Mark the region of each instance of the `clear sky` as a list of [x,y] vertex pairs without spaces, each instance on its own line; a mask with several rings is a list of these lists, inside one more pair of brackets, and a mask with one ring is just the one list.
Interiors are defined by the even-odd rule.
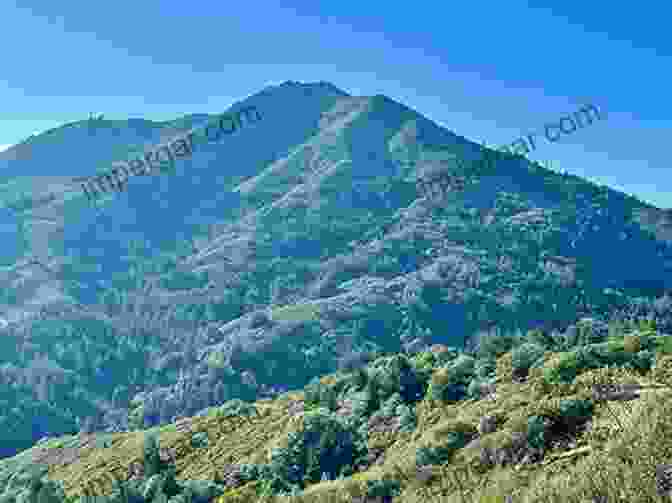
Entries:
[[670,4],[662,2],[510,1],[504,2],[385,2],[247,1],[242,2],[153,0],[100,2],[37,0],[4,0],[0,12],[0,45],[3,49],[0,76],[0,145],[17,143],[31,134],[100,113],[111,119],[138,117],[162,121],[189,113],[219,113],[231,104],[268,86],[288,80],[308,82],[327,81],[353,95],[385,94],[463,136],[496,145],[508,143],[591,102],[607,113],[608,117],[553,144],[543,140],[529,157],[634,195],[662,207],[672,207],[672,170],[667,164],[665,131],[672,132]]

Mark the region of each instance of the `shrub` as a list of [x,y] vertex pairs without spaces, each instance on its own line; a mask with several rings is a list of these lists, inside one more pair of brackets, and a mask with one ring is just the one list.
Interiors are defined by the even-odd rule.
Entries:
[[416,464],[418,467],[430,465],[439,465],[449,461],[453,453],[457,450],[465,446],[472,436],[462,432],[449,432],[446,440],[442,445],[435,447],[421,447],[416,450]]
[[571,399],[569,400],[561,400],[559,408],[560,416],[567,418],[584,418],[592,415],[594,408],[593,402],[589,400],[583,400]]
[[191,446],[195,448],[206,448],[209,444],[209,440],[208,436],[206,432],[197,432],[191,436]]
[[474,369],[474,374],[477,378],[484,379],[488,379],[496,376],[496,359],[488,358],[484,359],[482,358],[477,360]]
[[271,457],[271,462],[261,470],[262,492],[269,494],[290,494],[304,488],[307,482],[319,482],[325,473],[332,480],[352,471],[351,467],[361,463],[368,452],[365,440],[353,426],[327,410],[322,408],[304,415],[303,431],[289,433],[286,446],[273,450]]
[[426,386],[425,381],[426,377],[418,374],[409,359],[402,355],[396,355],[394,356],[375,363],[377,364],[371,370],[369,381],[376,380],[375,386],[380,400],[383,401],[395,394],[399,394],[402,398],[404,402],[409,403],[421,400]]
[[529,369],[544,356],[545,350],[542,346],[532,343],[524,343],[512,351],[512,367],[515,369]]
[[545,427],[544,418],[540,416],[532,416],[528,418],[527,427],[527,441],[530,446],[537,449],[543,448],[545,440]]
[[384,402],[378,413],[383,416],[390,417],[395,416],[396,414],[397,407],[404,403],[400,394],[395,393]]
[[[209,503],[213,501],[215,497],[220,496],[225,492],[225,487],[212,481],[204,480],[188,480],[181,483],[184,488],[184,492],[190,492],[192,499],[192,503]],[[166,493],[165,486],[162,492]]]
[[654,365],[656,356],[654,352],[646,350],[642,350],[644,351],[640,351],[634,355],[631,361],[632,366],[636,369],[644,371],[650,370]]
[[155,434],[145,434],[144,439],[143,456],[144,473],[147,478],[157,474],[161,471],[162,465],[159,453],[159,445]]
[[469,377],[473,376],[476,362],[476,358],[462,354],[454,361],[450,367],[452,378],[457,382],[464,382]]
[[382,498],[391,501],[391,498],[400,494],[401,490],[401,486],[399,481],[392,479],[382,479],[380,480],[367,480],[367,489],[366,496],[369,498]]
[[481,399],[484,395],[490,393],[487,389],[491,389],[494,386],[495,382],[494,378],[485,379],[473,378],[466,389],[467,397],[473,399],[477,400]]
[[398,407],[398,414],[400,417],[400,432],[410,432],[414,431],[417,426],[417,416],[414,407],[407,405],[402,405]]
[[549,384],[570,383],[573,381],[577,374],[578,368],[578,361],[576,352],[572,351],[560,354],[559,360],[556,366],[550,367],[544,369],[544,381]]
[[488,333],[482,335],[479,341],[478,355],[482,358],[490,358],[499,356],[510,351],[513,347],[519,343],[520,339],[517,335],[507,333],[503,334],[492,334]]
[[457,382],[457,378],[453,369],[441,368],[433,372],[431,383],[428,390],[427,397],[429,400],[444,401],[458,401],[464,399],[467,395],[467,385]]
[[354,387],[357,392],[364,390],[368,381],[368,375],[364,369],[358,369],[353,372],[351,379],[351,383]]
[[475,378],[472,379],[467,388],[467,396],[472,399],[476,399],[476,400],[480,399],[482,394],[481,389],[482,380]]
[[450,458],[451,450],[446,447],[419,447],[416,451],[416,464],[418,467],[435,465],[439,465],[447,462]]
[[311,380],[304,388],[304,405],[306,409],[320,407],[321,391],[321,384],[318,377]]
[[237,399],[233,399],[226,402],[216,409],[215,415],[221,417],[248,416],[252,416],[257,414],[257,410],[254,404]]
[[433,353],[428,351],[424,351],[417,354],[411,359],[411,362],[416,371],[431,371],[437,363],[437,358]]
[[546,350],[549,350],[553,348],[555,344],[553,336],[547,332],[537,329],[528,331],[526,338],[527,343],[533,344],[539,346],[540,346]]

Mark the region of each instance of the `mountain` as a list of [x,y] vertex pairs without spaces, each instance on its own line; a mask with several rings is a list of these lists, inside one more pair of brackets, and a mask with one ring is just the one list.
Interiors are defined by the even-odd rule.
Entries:
[[102,503],[165,501],[171,503],[216,503],[296,501],[305,503],[486,501],[501,503],[507,501],[582,503],[586,501],[659,501],[670,496],[670,391],[672,383],[672,336],[660,333],[652,322],[603,324],[583,319],[574,329],[555,336],[535,330],[519,338],[485,337],[478,352],[454,351],[440,344],[412,355],[393,353],[376,357],[362,368],[325,375],[300,390],[252,403],[231,400],[196,417],[185,417],[160,427],[130,432],[69,435],[49,438],[11,458],[0,460],[0,493],[6,501],[46,500],[67,503],[88,501],[92,496]]
[[7,390],[2,417],[9,437],[0,454],[10,455],[48,434],[136,429],[158,425],[232,399],[253,400],[304,387],[311,379],[343,367],[362,365],[372,353],[417,352],[434,344],[473,349],[483,333],[507,334],[534,329],[559,332],[584,317],[603,318],[651,315],[663,331],[670,331],[669,298],[665,295],[672,285],[671,213],[586,180],[549,171],[519,155],[482,163],[488,149],[439,126],[386,96],[354,97],[327,83],[307,84],[288,82],[267,88],[231,106],[229,114],[254,106],[263,118],[215,142],[202,142],[170,172],[130,178],[123,192],[110,192],[94,204],[83,193],[76,179],[109,170],[111,162],[134,159],[152,148],[210,124],[218,116],[190,115],[170,122],[85,120],[57,128],[0,153],[2,225],[8,245],[2,252],[4,366],[0,375]]

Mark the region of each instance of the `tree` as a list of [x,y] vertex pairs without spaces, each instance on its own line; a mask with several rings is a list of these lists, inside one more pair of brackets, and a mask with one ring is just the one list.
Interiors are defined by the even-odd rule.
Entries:
[[148,478],[161,472],[162,465],[160,457],[158,440],[154,434],[146,434],[144,440],[144,447],[143,449],[144,453],[143,464],[145,476]]

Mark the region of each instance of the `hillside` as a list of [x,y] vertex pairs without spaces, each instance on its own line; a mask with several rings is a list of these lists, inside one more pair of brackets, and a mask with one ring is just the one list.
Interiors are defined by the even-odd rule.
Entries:
[[484,338],[477,353],[467,354],[438,345],[415,355],[381,354],[363,368],[321,377],[302,390],[252,404],[233,401],[208,411],[207,416],[187,418],[152,431],[55,438],[0,463],[0,486],[5,487],[4,498],[50,497],[55,501],[72,501],[79,495],[111,495],[102,501],[193,501],[240,502],[273,501],[273,495],[295,493],[278,501],[350,503],[358,498],[362,501],[444,502],[502,502],[507,495],[517,502],[655,502],[670,480],[660,470],[670,459],[670,393],[672,360],[669,334],[660,334],[650,321],[605,326],[585,319],[573,331],[552,335],[538,330],[508,338]]
[[328,83],[304,84],[288,82],[265,89],[233,105],[227,113],[255,105],[264,119],[217,142],[198,145],[190,158],[179,161],[172,172],[131,179],[124,193],[111,193],[94,207],[73,183],[74,177],[89,176],[213,120],[216,116],[192,115],[164,123],[148,121],[82,121],[36,136],[0,155],[4,183],[0,197],[8,246],[2,250],[2,349],[0,455],[10,456],[45,436],[77,432],[117,432],[147,429],[234,399],[252,401],[303,388],[314,377],[335,372],[375,352],[415,354],[434,344],[472,349],[484,333],[502,334],[533,329],[562,332],[584,315],[603,321],[635,315],[653,318],[663,332],[671,332],[667,293],[672,284],[671,214],[603,186],[549,171],[517,155],[504,158],[482,170],[479,164],[487,149],[431,122],[414,111],[384,96],[352,97]]

